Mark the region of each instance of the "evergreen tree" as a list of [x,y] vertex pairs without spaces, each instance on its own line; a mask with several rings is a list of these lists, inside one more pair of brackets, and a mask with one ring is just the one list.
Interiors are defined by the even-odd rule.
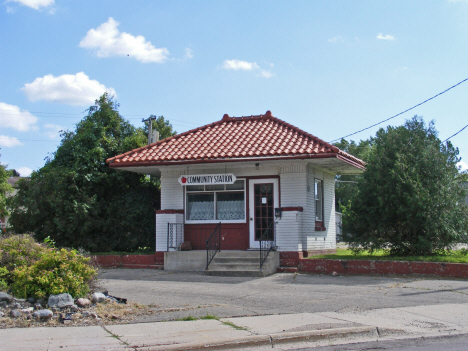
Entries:
[[462,184],[466,179],[466,174],[460,173],[457,164],[459,160],[458,151],[449,141],[444,143],[439,140],[433,122],[427,126],[422,119],[416,116],[403,126],[380,129],[373,140],[366,169],[357,185],[357,194],[350,205],[346,207],[343,217],[343,231],[345,240],[354,251],[365,250],[387,249],[392,254],[407,255],[412,254],[425,255],[443,251],[455,243],[467,242],[468,214],[464,199],[466,195],[466,191]]

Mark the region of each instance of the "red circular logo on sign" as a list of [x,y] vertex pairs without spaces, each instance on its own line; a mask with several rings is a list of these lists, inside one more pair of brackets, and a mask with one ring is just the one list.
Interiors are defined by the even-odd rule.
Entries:
[[182,177],[181,180],[182,183],[185,184],[187,180],[185,177]]

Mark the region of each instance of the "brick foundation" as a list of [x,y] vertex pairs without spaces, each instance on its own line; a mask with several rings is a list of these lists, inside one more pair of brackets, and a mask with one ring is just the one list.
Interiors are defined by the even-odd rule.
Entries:
[[444,277],[468,278],[468,264],[452,263],[424,262],[396,261],[351,260],[315,259],[299,259],[298,271],[302,273],[325,274],[331,274],[335,272],[339,274],[360,275],[432,275]]
[[96,265],[103,268],[114,268],[118,267],[129,268],[142,268],[163,269],[164,265],[164,252],[156,252],[152,255],[97,255],[91,257],[92,262]]
[[283,267],[298,267],[299,263],[299,262],[304,256],[303,252],[280,252],[280,266]]
[[336,254],[336,249],[324,249],[322,250],[314,250],[306,251],[304,255],[304,257],[308,257],[320,255]]

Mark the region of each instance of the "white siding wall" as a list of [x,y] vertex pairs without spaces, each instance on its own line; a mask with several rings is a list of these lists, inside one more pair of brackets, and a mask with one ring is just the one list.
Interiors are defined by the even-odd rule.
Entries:
[[325,231],[315,231],[315,196],[313,188],[309,193],[309,202],[313,204],[313,225],[311,225],[311,229],[304,234],[307,236],[307,250],[310,251],[317,250],[336,249],[335,211],[335,188],[334,175],[312,168],[309,171],[309,180],[311,187],[314,186],[314,178],[323,180],[324,202],[324,225],[326,229]]
[[[281,201],[281,207],[303,207],[305,211],[307,204],[307,189],[306,164],[293,164],[281,167],[280,179]],[[294,211],[283,211],[282,218],[277,220],[276,235],[276,242],[279,251],[302,251],[304,242],[303,229],[303,220],[304,212]]]
[[302,212],[292,211],[283,212],[281,219],[277,220],[276,229],[276,244],[278,248],[278,251],[302,251]]
[[156,251],[167,251],[167,235],[168,223],[183,223],[183,214],[156,214]]
[[178,182],[178,178],[171,178],[161,177],[161,210],[172,209],[183,209],[184,199],[183,191],[183,187]]

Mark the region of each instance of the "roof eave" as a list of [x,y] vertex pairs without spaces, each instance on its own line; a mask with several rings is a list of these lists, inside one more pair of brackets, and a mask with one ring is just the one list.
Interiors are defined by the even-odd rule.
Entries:
[[288,160],[309,159],[332,158],[336,158],[353,166],[359,169],[365,169],[365,166],[342,155],[334,153],[326,153],[322,154],[307,154],[292,156],[257,157],[237,158],[208,159],[194,160],[168,161],[157,161],[135,162],[110,162],[108,167],[115,168],[141,167],[177,165],[198,164],[215,163],[238,162],[247,162],[270,161],[276,160],[277,161]]

